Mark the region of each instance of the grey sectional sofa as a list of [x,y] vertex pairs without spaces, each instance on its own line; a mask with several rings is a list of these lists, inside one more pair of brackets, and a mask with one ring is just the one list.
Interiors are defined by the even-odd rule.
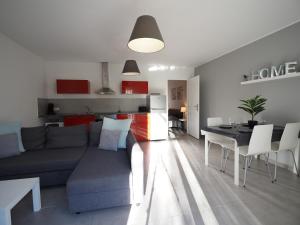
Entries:
[[100,208],[104,208],[142,202],[143,196],[143,155],[131,132],[128,134],[127,141],[127,149],[116,152],[100,150],[95,147],[89,147],[67,182],[67,192],[70,209],[73,212],[82,212]]
[[21,128],[22,141],[26,152],[16,156],[2,159],[0,159],[0,180],[34,177],[40,177],[41,187],[67,184],[67,180],[86,151],[88,140],[88,135],[86,127],[82,126],[68,127],[61,129],[54,127],[48,128],[40,126],[42,127],[26,128]]
[[143,152],[131,132],[128,133],[127,140],[127,148],[116,152],[98,149],[102,124],[101,122],[94,122],[87,130],[86,126],[78,126],[63,128],[56,128],[52,127],[47,129],[43,127],[29,128],[22,129],[22,139],[26,152],[16,156],[2,159],[0,159],[0,180],[33,177],[40,177],[41,186],[49,186],[66,184],[68,201],[71,212],[80,212],[136,203],[141,203],[143,199],[144,180]]

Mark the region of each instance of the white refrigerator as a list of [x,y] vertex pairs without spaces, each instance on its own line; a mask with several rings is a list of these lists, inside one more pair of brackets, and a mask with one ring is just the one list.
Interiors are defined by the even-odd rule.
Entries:
[[149,126],[150,130],[149,139],[152,140],[164,140],[168,138],[168,126],[167,107],[167,103],[166,96],[164,95],[148,95],[147,98],[147,106],[149,110],[150,115],[149,118]]

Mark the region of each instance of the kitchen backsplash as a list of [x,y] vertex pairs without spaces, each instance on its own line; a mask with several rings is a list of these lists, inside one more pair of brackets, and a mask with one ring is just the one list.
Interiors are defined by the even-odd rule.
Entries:
[[42,99],[38,99],[39,117],[45,116],[47,111],[47,103],[53,103],[55,107],[57,107],[60,109],[58,114],[85,114],[89,112],[92,113],[98,113],[117,112],[121,111],[122,112],[137,112],[139,106],[146,106],[146,98],[108,98],[86,99]]

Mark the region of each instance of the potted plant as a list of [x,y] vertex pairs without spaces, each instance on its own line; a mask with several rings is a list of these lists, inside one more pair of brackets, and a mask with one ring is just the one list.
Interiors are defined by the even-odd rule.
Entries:
[[267,99],[259,95],[258,95],[253,98],[248,99],[244,100],[239,100],[242,102],[241,106],[237,107],[247,112],[251,115],[251,120],[248,121],[248,125],[251,129],[252,128],[259,123],[258,122],[254,120],[254,117],[261,112],[265,110],[265,106]]

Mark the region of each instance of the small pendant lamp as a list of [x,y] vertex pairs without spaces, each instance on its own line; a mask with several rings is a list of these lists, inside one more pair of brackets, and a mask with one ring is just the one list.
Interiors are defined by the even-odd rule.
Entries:
[[134,51],[142,53],[151,53],[156,52],[162,50],[165,46],[164,40],[163,39],[156,21],[155,18],[149,15],[143,15],[139,17],[138,17],[128,43],[128,47]]
[[126,60],[122,73],[124,75],[139,75],[140,73],[140,71],[137,64],[135,60]]

